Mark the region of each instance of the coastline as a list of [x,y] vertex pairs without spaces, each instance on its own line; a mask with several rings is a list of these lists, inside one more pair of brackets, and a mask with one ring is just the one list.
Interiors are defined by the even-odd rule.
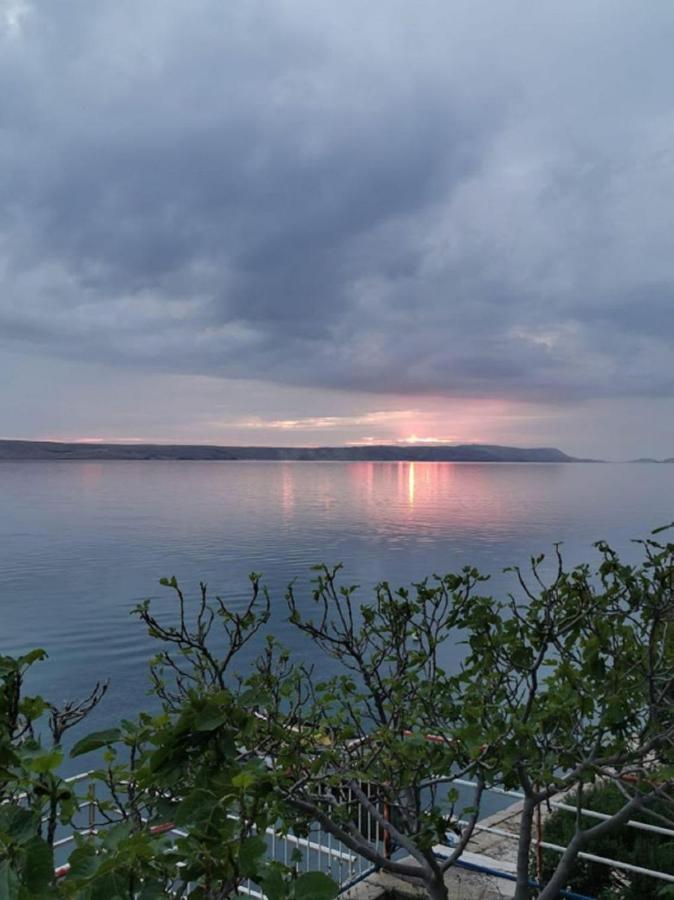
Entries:
[[134,444],[0,440],[0,461],[87,461],[156,460],[235,461],[311,461],[426,462],[519,463],[558,463],[595,462],[601,461],[573,457],[555,448],[521,448],[482,444],[413,446],[401,445],[350,445],[338,447],[286,447],[159,444]]

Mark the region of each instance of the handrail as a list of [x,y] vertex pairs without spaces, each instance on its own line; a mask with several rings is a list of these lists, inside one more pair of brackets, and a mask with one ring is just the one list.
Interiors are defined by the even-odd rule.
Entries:
[[[268,828],[265,833],[271,838],[275,848],[277,839],[283,841],[285,845],[292,845],[335,861],[340,867],[345,863],[350,869],[361,859],[358,855],[332,846],[332,838],[328,834],[328,844],[290,834],[279,837],[274,828]],[[624,871],[649,877],[674,884],[674,875],[583,851],[579,851],[578,858]],[[510,840],[518,840],[519,834],[492,826],[478,824],[474,825],[477,832],[489,833]],[[75,833],[84,835],[97,833],[90,815],[89,828],[76,829],[70,834],[54,843],[55,848],[75,840]],[[627,825],[658,834],[674,835],[674,830],[630,820]],[[178,829],[173,821],[151,826],[152,833],[167,833],[186,834]],[[522,800],[525,795],[500,788],[489,788],[487,791]],[[353,875],[341,882],[344,890],[373,869],[369,867],[358,875]],[[96,798],[92,792],[89,797],[78,804],[78,809],[95,809]],[[65,779],[70,783],[81,783],[91,778],[93,772],[89,771]],[[541,840],[541,847],[563,854],[567,847]],[[582,813],[602,819],[611,818],[608,814],[592,810],[581,809]],[[55,869],[55,877],[60,878],[67,874],[70,867],[66,864]],[[551,801],[551,805],[557,808],[577,811],[574,807],[559,801]],[[461,786],[474,787],[475,783],[462,779],[456,779],[454,783]],[[510,881],[512,876],[495,869],[488,873],[498,877],[507,877]],[[249,884],[245,891],[250,896],[263,896]],[[590,900],[567,892],[567,897],[579,900]],[[459,860],[458,864],[466,868],[473,868],[472,864]],[[451,843],[447,845],[438,845],[438,849],[451,847]],[[465,825],[465,821],[459,820],[456,824]]]
[[[653,870],[617,860],[592,854],[581,850],[578,854],[578,858],[634,873],[652,877],[670,883],[674,883],[674,875],[657,870]],[[490,826],[481,826],[478,822],[474,829],[512,840],[519,840],[519,834]],[[562,853],[566,851],[567,847],[544,841],[541,841],[540,847]],[[460,821],[456,824],[468,824],[464,821]]]
[[[674,829],[667,828],[636,820],[629,820],[622,825],[674,838]],[[495,787],[487,788],[488,792],[523,800],[527,798],[520,792]],[[579,811],[582,816],[604,820],[610,819],[611,815],[606,813],[581,807]],[[577,807],[560,801],[550,799],[548,804],[554,808],[577,813]],[[476,783],[462,779],[456,779],[451,783],[467,787],[477,787]]]

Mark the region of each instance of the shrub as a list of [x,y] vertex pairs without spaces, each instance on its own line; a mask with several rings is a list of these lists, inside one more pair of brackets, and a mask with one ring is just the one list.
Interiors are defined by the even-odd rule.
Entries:
[[[598,838],[587,847],[587,852],[600,856],[674,874],[674,838],[625,826]],[[568,883],[569,888],[580,893],[603,898],[619,898],[623,900],[643,900],[659,896],[663,884],[648,876],[612,869],[603,864],[577,859]],[[584,793],[583,804],[585,808],[610,814],[617,812],[624,803],[624,797],[613,783],[591,787]],[[576,826],[574,813],[558,809],[543,823],[543,841],[565,846],[573,836]],[[541,879],[544,883],[551,876],[559,860],[559,855],[551,850],[543,850]],[[650,807],[651,812],[666,817],[671,814],[671,804],[657,799]],[[658,824],[658,820],[645,811],[633,815],[633,820]],[[598,820],[582,815],[581,827],[589,827]],[[532,875],[536,871],[533,864]]]

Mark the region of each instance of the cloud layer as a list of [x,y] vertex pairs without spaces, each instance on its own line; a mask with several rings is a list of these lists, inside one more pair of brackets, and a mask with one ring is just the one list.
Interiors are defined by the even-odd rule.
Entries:
[[563,4],[429,0],[423,3],[298,0],[51,2],[0,1],[0,349],[162,373],[260,379],[283,384],[412,396],[470,397],[553,403],[616,397],[668,397],[674,388],[674,105],[672,101],[674,6],[670,3],[571,0]]

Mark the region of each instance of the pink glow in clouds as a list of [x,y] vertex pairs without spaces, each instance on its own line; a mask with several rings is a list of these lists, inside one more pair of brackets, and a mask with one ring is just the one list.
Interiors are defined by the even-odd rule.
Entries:
[[527,433],[536,421],[549,419],[550,413],[532,405],[492,399],[471,400],[423,398],[415,405],[408,404],[397,409],[365,409],[353,414],[309,415],[301,417],[273,417],[256,414],[242,416],[211,418],[197,422],[184,422],[170,434],[127,435],[122,432],[84,435],[57,431],[39,437],[44,440],[90,443],[157,443],[276,446],[331,446],[335,445],[497,443],[526,444],[531,441]]

